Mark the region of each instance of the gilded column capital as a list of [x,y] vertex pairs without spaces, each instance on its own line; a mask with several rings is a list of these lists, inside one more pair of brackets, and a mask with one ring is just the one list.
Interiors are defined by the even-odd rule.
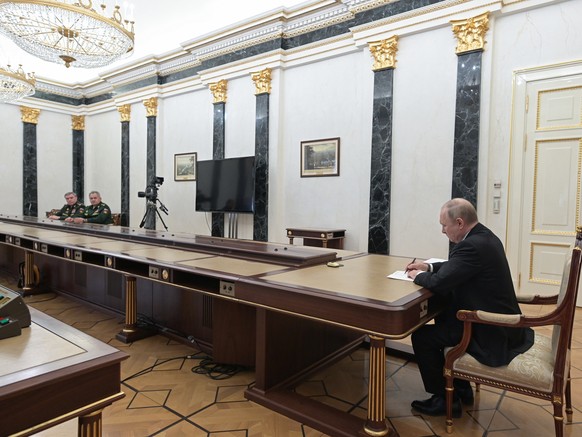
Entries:
[[72,130],[80,131],[84,131],[85,129],[85,117],[84,115],[80,115],[76,116],[77,115],[73,115],[71,116],[72,120]]
[[383,40],[368,43],[370,52],[373,58],[374,58],[373,71],[377,71],[390,68],[395,68],[396,60],[395,56],[398,49],[398,36],[394,35],[393,37]]
[[158,98],[154,97],[152,97],[148,99],[143,101],[143,103],[146,109],[146,117],[154,117],[158,115]]
[[217,82],[208,84],[211,92],[212,92],[214,98],[213,103],[225,103],[227,99],[227,81],[224,79]]
[[465,20],[451,20],[452,30],[457,40],[456,54],[461,54],[473,51],[484,50],[485,40],[485,35],[489,28],[489,12],[484,13],[479,15]]
[[40,109],[37,109],[24,106],[20,106],[21,114],[21,118],[22,122],[36,124],[38,124],[38,118],[40,113]]
[[256,88],[255,95],[264,94],[264,93],[271,94],[271,68],[266,68],[259,72],[251,73],[251,78],[254,83]]
[[120,115],[121,121],[121,122],[125,122],[125,121],[129,122],[130,120],[131,109],[131,105],[127,104],[117,107],[117,109]]

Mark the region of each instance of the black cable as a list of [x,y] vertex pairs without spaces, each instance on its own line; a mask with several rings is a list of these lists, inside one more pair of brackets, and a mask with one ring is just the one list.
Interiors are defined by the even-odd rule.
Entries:
[[214,362],[210,357],[201,360],[198,366],[196,366],[191,369],[193,373],[205,375],[214,380],[222,380],[227,379],[235,375],[245,368],[244,367],[235,365],[222,364]]

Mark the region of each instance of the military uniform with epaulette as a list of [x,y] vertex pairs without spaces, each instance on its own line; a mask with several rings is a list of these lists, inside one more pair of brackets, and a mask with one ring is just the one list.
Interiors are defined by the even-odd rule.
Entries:
[[111,215],[111,211],[108,205],[102,202],[98,203],[100,204],[94,205],[90,205],[86,206],[83,216],[85,223],[108,224],[112,224],[113,222]]
[[54,215],[58,216],[60,220],[64,220],[67,218],[84,217],[85,210],[85,206],[81,202],[77,201],[76,203],[72,205],[66,204],[58,211]]

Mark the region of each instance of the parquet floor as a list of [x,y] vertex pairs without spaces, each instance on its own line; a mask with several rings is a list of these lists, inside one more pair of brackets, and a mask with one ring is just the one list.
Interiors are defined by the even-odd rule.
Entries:
[[[206,356],[187,346],[158,335],[127,345],[116,340],[115,335],[123,326],[123,319],[61,295],[47,293],[25,298],[28,304],[80,330],[128,353],[131,357],[122,364],[122,384],[126,397],[103,411],[103,435],[107,437],[183,436],[236,437],[263,436],[323,436],[323,434],[245,399],[243,392],[254,380],[253,369],[243,369],[231,376],[224,374],[222,367],[208,374],[199,373],[210,368],[199,368]],[[538,437],[554,435],[551,404],[483,386],[472,407],[465,408],[462,418],[455,420],[454,436]],[[387,419],[401,437],[446,436],[444,417],[423,417],[410,409],[411,400],[426,398],[416,364],[408,358],[389,355],[387,359]],[[368,352],[362,348],[297,387],[298,392],[361,417],[366,417]],[[574,422],[565,426],[565,436],[582,436],[582,309],[579,309],[574,333],[572,363]],[[35,436],[60,437],[77,436],[76,421],[70,421]],[[15,279],[3,277],[0,281],[15,290]],[[528,309],[529,314],[542,312],[541,306]]]

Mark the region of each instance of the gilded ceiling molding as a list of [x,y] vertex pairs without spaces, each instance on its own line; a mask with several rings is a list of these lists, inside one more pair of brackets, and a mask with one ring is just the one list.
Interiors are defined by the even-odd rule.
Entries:
[[131,105],[127,104],[117,107],[117,109],[120,115],[121,121],[122,122],[128,122],[130,121],[131,109]]
[[452,30],[457,40],[456,54],[461,54],[473,51],[480,51],[484,50],[485,40],[485,35],[489,28],[489,12],[486,12],[475,17],[463,20],[451,20]]
[[152,97],[148,99],[143,101],[143,103],[146,109],[146,117],[154,117],[158,115],[158,98],[154,97]]
[[227,99],[227,81],[224,79],[217,82],[208,84],[211,92],[212,92],[214,98],[213,103],[225,103]]
[[84,131],[85,129],[85,116],[83,115],[73,115],[71,116],[72,120],[72,130],[80,131]]
[[27,123],[38,124],[38,118],[40,113],[40,109],[36,109],[24,106],[20,106],[22,122]]
[[398,49],[398,36],[394,35],[393,37],[383,40],[368,43],[371,54],[374,59],[374,63],[372,67],[373,71],[377,71],[391,68],[395,68],[396,60],[395,56]]
[[259,72],[251,73],[251,78],[254,83],[256,88],[255,95],[266,94],[264,93],[271,94],[271,68],[266,68]]

